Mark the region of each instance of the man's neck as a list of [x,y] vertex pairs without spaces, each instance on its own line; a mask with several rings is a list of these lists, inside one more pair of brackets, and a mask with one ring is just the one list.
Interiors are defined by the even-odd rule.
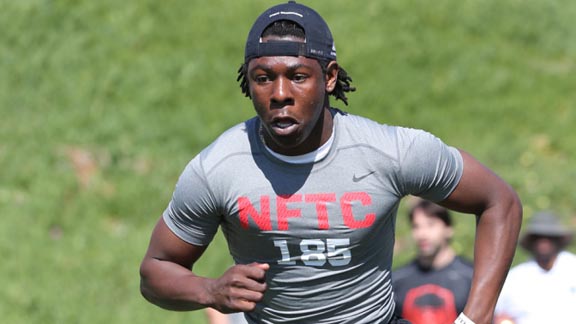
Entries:
[[435,254],[427,257],[421,256],[418,259],[419,264],[424,268],[435,269],[440,269],[445,267],[451,263],[455,259],[456,255],[455,251],[449,246],[441,249]]
[[540,267],[541,268],[546,271],[550,271],[553,267],[558,257],[558,254],[545,258],[536,258],[535,260]]

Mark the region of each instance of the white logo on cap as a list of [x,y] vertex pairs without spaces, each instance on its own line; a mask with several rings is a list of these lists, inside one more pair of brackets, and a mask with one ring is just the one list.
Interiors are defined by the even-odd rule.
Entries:
[[271,18],[278,15],[294,15],[298,16],[302,18],[303,16],[302,14],[295,12],[287,12],[282,11],[274,13],[270,15],[269,14],[269,18]]

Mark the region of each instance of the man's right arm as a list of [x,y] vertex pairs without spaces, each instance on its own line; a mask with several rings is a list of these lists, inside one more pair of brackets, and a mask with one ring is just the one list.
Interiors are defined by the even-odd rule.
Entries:
[[195,310],[210,306],[224,313],[253,310],[257,302],[261,300],[266,287],[264,280],[268,264],[237,265],[227,270],[221,277],[214,279],[197,276],[190,270],[205,251],[206,247],[189,244],[178,237],[169,228],[161,217],[152,234],[149,246],[140,268],[141,283],[140,287],[142,295],[150,302],[165,309],[181,311]]
[[476,215],[477,219],[476,235],[474,247],[474,272],[470,291],[466,306],[463,313],[477,324],[492,323],[495,306],[514,256],[515,251],[522,220],[522,206],[518,196],[511,186],[467,153],[462,152],[464,163],[464,169],[462,177],[457,187],[446,200],[440,203],[448,208],[462,212]]

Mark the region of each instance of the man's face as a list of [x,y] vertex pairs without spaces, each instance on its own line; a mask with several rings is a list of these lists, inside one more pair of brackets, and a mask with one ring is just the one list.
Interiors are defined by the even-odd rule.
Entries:
[[555,258],[561,251],[562,239],[561,237],[556,237],[536,235],[532,235],[530,239],[531,239],[531,251],[534,256],[536,260],[546,263]]
[[448,246],[453,233],[453,229],[445,224],[442,220],[436,217],[428,216],[425,212],[420,209],[416,209],[413,214],[412,229],[412,236],[417,245],[419,255],[425,257],[430,257],[435,255],[443,248]]
[[[326,131],[331,132],[331,125],[324,125],[323,114],[327,92],[332,90],[335,79],[331,82],[324,74],[318,61],[306,57],[280,56],[254,58],[249,62],[247,74],[249,82],[250,93],[256,112],[261,120],[267,144],[276,152],[287,155],[297,155],[309,152],[317,148],[324,137]],[[263,41],[278,40],[294,40],[289,37],[279,38],[270,36]]]

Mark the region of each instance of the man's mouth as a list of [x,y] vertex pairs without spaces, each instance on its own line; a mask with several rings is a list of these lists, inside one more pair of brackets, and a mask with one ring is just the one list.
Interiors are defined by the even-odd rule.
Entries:
[[290,121],[280,121],[272,123],[273,127],[276,127],[281,129],[285,129],[295,124],[294,122]]
[[271,126],[275,131],[278,135],[285,135],[289,133],[293,128],[297,126],[297,122],[294,120],[290,118],[279,118],[272,121]]
[[429,249],[430,245],[429,243],[425,242],[420,242],[419,241],[418,246],[420,250],[425,250]]

